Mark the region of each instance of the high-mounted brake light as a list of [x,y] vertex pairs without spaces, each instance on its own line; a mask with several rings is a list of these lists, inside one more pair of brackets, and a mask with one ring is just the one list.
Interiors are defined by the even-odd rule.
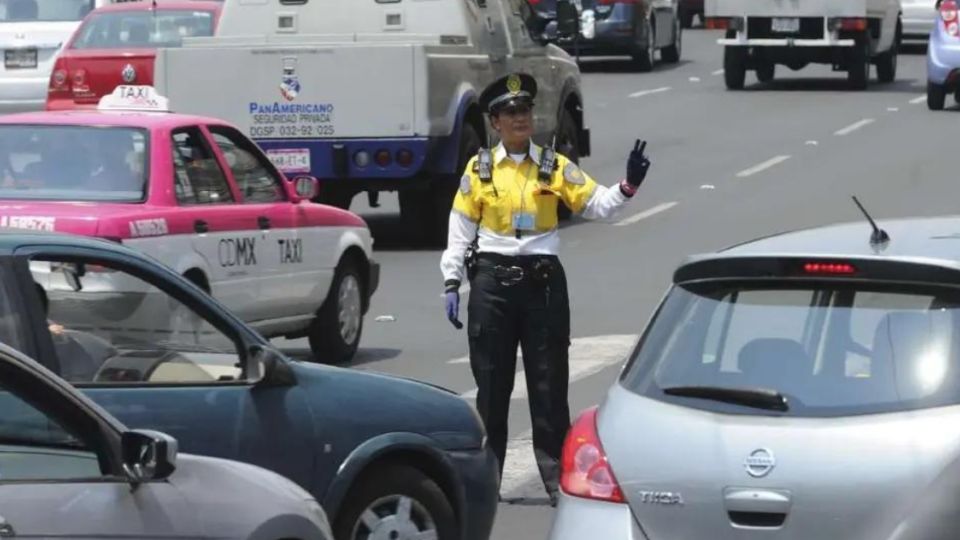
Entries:
[[803,270],[807,274],[836,275],[848,275],[856,273],[856,268],[852,265],[845,263],[835,263],[809,262],[804,264]]
[[610,465],[600,442],[596,427],[597,407],[593,407],[583,412],[570,427],[563,447],[561,463],[561,488],[567,495],[623,504],[626,500]]

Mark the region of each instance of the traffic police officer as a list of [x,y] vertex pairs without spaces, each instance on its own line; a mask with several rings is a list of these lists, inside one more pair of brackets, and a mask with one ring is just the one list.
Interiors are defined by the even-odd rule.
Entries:
[[518,343],[521,348],[533,425],[533,442],[538,468],[551,502],[555,506],[559,482],[559,463],[570,416],[567,399],[570,320],[566,278],[558,257],[558,204],[564,203],[575,213],[589,219],[611,218],[632,197],[644,179],[650,165],[639,139],[628,158],[626,178],[615,187],[601,186],[566,157],[536,145],[531,141],[536,81],[528,75],[515,73],[495,81],[479,98],[501,140],[493,150],[483,149],[467,164],[450,215],[447,247],[442,256],[441,267],[444,279],[446,312],[449,320],[459,329],[459,289],[463,281],[465,265],[471,284],[468,308],[468,337],[471,368],[478,388],[477,406],[502,472],[506,450],[508,412],[513,388]]

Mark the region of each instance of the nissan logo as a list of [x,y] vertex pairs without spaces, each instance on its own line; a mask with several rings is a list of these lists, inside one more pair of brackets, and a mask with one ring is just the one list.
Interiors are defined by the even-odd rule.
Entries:
[[136,78],[136,70],[131,64],[127,64],[123,69],[121,73],[123,80],[127,83],[132,83]]
[[746,459],[744,464],[746,470],[749,475],[756,478],[760,478],[769,474],[775,466],[776,462],[772,451],[764,448],[753,450]]

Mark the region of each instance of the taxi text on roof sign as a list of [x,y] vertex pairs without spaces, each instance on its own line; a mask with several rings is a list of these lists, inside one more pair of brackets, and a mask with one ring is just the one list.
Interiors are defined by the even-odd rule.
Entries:
[[115,88],[113,93],[103,96],[98,105],[98,110],[124,110],[169,112],[169,103],[167,98],[158,94],[152,86],[142,85],[120,85]]

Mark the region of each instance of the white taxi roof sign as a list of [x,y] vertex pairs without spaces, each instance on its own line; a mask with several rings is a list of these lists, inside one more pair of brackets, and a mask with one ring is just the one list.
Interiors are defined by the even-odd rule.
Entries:
[[98,105],[99,110],[149,111],[158,112],[170,112],[168,99],[157,93],[153,86],[143,85],[119,85],[109,94],[102,97]]

